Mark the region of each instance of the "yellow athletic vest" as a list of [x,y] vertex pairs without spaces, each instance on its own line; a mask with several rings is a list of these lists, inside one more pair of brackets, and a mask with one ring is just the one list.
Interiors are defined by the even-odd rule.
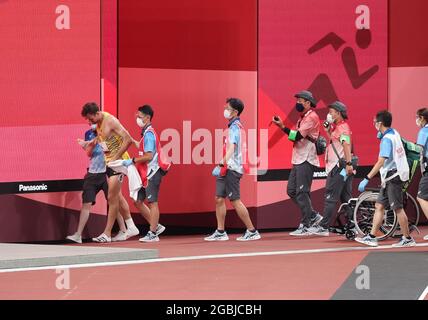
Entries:
[[[117,153],[121,147],[123,143],[123,138],[119,135],[115,133],[112,133],[106,140],[104,137],[102,133],[102,126],[104,119],[106,119],[110,117],[112,117],[112,115],[106,112],[102,112],[104,116],[102,121],[100,125],[97,125],[97,133],[100,142],[105,142],[106,145],[109,151],[110,152],[105,152],[105,158],[107,163],[111,161]],[[130,159],[129,155],[126,151],[121,157],[123,160]]]

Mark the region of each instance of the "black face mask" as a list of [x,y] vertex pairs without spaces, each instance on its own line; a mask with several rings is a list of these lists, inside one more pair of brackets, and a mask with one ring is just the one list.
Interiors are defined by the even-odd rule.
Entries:
[[296,103],[295,107],[298,112],[303,112],[304,110],[304,105],[301,103]]

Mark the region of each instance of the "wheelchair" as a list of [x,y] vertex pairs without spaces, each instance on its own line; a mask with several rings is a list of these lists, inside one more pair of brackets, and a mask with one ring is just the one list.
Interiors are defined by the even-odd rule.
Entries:
[[[338,211],[336,222],[336,227],[330,228],[330,231],[335,233],[344,234],[348,240],[354,240],[358,234],[364,235],[371,231],[375,208],[375,204],[381,188],[368,188],[356,198],[351,198],[348,202],[341,205]],[[410,171],[409,180],[404,183],[402,191],[403,193],[403,207],[408,218],[409,228],[410,234],[414,231],[420,233],[417,227],[419,222],[420,210],[418,203],[408,190],[416,174],[417,169],[420,165],[420,161],[419,157],[420,151],[420,147],[402,138],[403,145],[406,151]],[[383,222],[377,234],[375,235],[378,240],[383,240],[389,237],[401,237],[402,233],[399,226],[396,213],[389,207],[385,207],[384,217]],[[353,212],[350,218],[350,212]]]
[[[373,218],[375,210],[375,204],[381,188],[367,188],[364,192],[360,194],[358,198],[351,198],[348,202],[340,206],[336,220],[336,226],[329,229],[332,232],[345,235],[348,240],[354,240],[358,233],[362,235],[367,234],[371,231]],[[385,207],[383,223],[375,237],[379,240],[384,240],[390,237],[401,237],[402,233],[399,226],[396,213],[389,207]],[[420,214],[420,209],[418,204],[414,197],[403,188],[403,207],[408,218],[409,228],[410,233],[416,230],[419,234],[418,226]],[[350,210],[345,207],[350,207],[353,214],[352,218],[346,216],[346,212]]]

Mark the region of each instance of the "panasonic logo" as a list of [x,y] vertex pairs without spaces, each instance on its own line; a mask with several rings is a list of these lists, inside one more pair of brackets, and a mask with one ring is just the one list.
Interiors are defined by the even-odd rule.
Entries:
[[39,191],[46,191],[48,190],[48,186],[44,184],[38,185],[27,185],[19,184],[19,192]]

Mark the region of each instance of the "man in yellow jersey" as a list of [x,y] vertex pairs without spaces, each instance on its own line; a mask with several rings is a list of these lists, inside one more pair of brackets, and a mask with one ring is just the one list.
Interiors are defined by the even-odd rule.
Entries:
[[[111,232],[121,203],[126,202],[121,192],[121,185],[124,174],[109,167],[109,163],[118,160],[122,160],[129,159],[129,155],[126,151],[132,142],[132,139],[126,129],[121,124],[117,118],[106,112],[102,112],[96,103],[92,102],[84,104],[81,115],[92,123],[97,125],[97,138],[90,143],[98,143],[104,151],[105,159],[107,165],[107,169],[106,173],[108,178],[108,216],[106,228],[102,234],[92,240],[96,242],[107,243],[112,241]],[[135,225],[130,214],[129,207],[127,212],[123,214],[127,227],[126,234],[119,233],[116,237],[123,238],[129,238],[139,234],[139,230]]]

